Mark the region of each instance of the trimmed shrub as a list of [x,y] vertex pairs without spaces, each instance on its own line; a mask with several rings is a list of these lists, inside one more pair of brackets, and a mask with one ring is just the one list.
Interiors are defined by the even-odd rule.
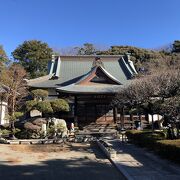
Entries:
[[141,147],[144,147],[154,151],[156,153],[162,157],[168,159],[177,163],[180,163],[180,139],[178,140],[165,140],[166,136],[167,135],[163,132],[156,132],[152,134],[150,131],[146,131],[130,130],[131,131],[127,131],[126,134],[128,138],[130,141],[131,142]]
[[41,101],[37,103],[36,108],[36,109],[45,114],[53,113],[53,108],[52,110],[51,103],[48,101]]
[[0,134],[3,136],[10,136],[8,135],[12,132],[10,130],[4,129],[2,130],[0,130]]
[[177,163],[180,163],[180,139],[176,140],[163,140],[157,141],[156,147],[158,147],[155,150],[157,154],[159,154],[161,157],[166,158]]
[[69,104],[67,103],[68,102],[63,99],[57,99],[52,101],[51,100],[51,105],[54,112],[59,112],[63,111],[68,112],[69,110]]
[[16,118],[17,119],[21,118],[24,114],[23,112],[14,112],[14,115]]
[[48,97],[48,91],[47,90],[39,89],[35,89],[37,90],[32,90],[31,92],[34,98],[34,99],[38,99],[43,100]]
[[26,104],[26,109],[28,112],[32,110],[36,109],[36,106],[38,102],[35,100],[29,100],[31,101],[27,101]]

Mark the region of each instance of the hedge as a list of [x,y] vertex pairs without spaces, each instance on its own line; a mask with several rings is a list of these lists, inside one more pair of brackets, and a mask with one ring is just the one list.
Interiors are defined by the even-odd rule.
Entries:
[[141,147],[144,147],[150,150],[151,150],[162,157],[168,159],[172,161],[180,164],[180,139],[176,140],[167,140],[165,139],[166,137],[165,133],[161,132],[156,132],[152,134],[150,131],[145,131],[131,130],[126,132],[127,137],[129,140],[131,142]]

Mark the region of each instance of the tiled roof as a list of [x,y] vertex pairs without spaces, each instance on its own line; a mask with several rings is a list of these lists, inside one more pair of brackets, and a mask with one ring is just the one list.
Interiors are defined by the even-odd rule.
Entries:
[[[96,56],[62,56],[58,57],[55,57],[54,62],[52,60],[51,64],[51,68],[49,68],[49,75],[34,79],[30,80],[29,81],[28,83],[30,87],[43,88],[57,88],[67,86],[75,83],[83,77],[87,75],[91,70],[93,62]],[[123,56],[97,56],[100,57],[102,62],[103,62],[104,68],[110,75],[116,79],[122,84],[127,84],[127,80],[131,79],[134,75],[135,73],[130,65],[127,60],[124,59]]]
[[89,85],[84,86],[80,85],[72,84],[70,85],[58,88],[57,87],[57,91],[62,92],[64,92],[76,94],[80,93],[81,94],[86,94],[86,93],[90,94],[94,94],[98,93],[103,94],[105,93],[106,94],[110,93],[108,94],[116,93],[118,92],[120,87],[123,87],[123,85],[111,85],[95,86],[87,86]]

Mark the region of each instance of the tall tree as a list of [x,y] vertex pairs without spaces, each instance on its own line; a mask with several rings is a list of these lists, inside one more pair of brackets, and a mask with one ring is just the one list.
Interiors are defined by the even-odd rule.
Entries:
[[[128,108],[136,108],[140,113],[140,111],[153,115],[154,114],[159,114],[167,117],[166,122],[170,124],[179,128],[180,118],[180,107],[179,109],[180,101],[180,71],[177,69],[171,68],[173,69],[164,69],[160,71],[160,70],[155,73],[155,71],[153,74],[145,76],[135,80],[128,86],[121,90],[120,91],[117,97],[114,102],[114,104],[119,105],[123,105],[127,107]],[[153,116],[152,116],[152,120],[153,120]],[[152,128],[153,130],[153,125]]]
[[123,55],[127,53],[130,53],[131,55],[131,60],[133,61],[136,68],[138,72],[144,71],[148,69],[149,65],[153,63],[154,65],[154,62],[158,63],[158,60],[161,59],[162,59],[162,54],[156,51],[149,50],[141,48],[139,48],[131,46],[111,46],[110,49],[109,49],[105,51],[97,51],[96,54],[99,55]]
[[78,49],[78,53],[76,54],[81,55],[92,55],[96,54],[96,49],[93,44],[89,43],[87,43],[83,44],[83,47],[79,48]]
[[0,83],[1,83],[8,87],[8,91],[6,95],[7,96],[8,106],[8,110],[10,117],[11,120],[15,120],[15,115],[16,111],[20,110],[20,109],[24,102],[23,101],[24,99],[27,95],[27,84],[25,80],[26,76],[26,72],[22,66],[17,64],[14,64],[9,67],[2,70],[0,76]]
[[49,59],[50,61],[53,51],[48,45],[49,44],[39,41],[35,40],[31,40],[29,41],[24,41],[23,44],[19,45],[12,53],[14,59],[18,61],[17,62],[21,64],[29,74],[30,76],[30,78],[34,78],[39,77],[46,74],[47,70],[47,64]]
[[8,62],[8,58],[6,54],[5,50],[4,50],[2,45],[0,45],[0,69],[4,64],[4,63]]
[[180,40],[175,40],[173,44],[173,52],[178,53],[180,53]]

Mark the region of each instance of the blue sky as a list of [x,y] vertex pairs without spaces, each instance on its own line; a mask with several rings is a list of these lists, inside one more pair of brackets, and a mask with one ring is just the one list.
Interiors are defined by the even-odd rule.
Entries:
[[59,48],[71,46],[76,46],[88,42],[100,45],[130,45],[147,48],[155,48],[169,43],[176,39],[180,39],[180,0],[0,0],[0,42],[4,47],[8,55],[20,44],[25,40],[37,39],[46,42],[53,48]]

